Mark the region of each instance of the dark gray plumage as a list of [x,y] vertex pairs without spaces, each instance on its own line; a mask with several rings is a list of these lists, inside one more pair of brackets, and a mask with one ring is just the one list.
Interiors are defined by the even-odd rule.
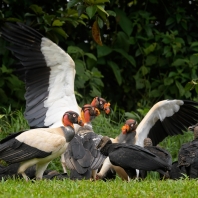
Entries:
[[[146,138],[144,141],[144,148],[146,149],[157,156],[163,161],[169,165],[171,168],[172,164],[172,157],[170,153],[165,149],[158,146],[153,146],[152,144],[152,140],[150,138]],[[141,172],[141,178],[145,178],[147,175],[147,171],[142,171],[141,169],[140,174]],[[163,179],[163,175],[160,174],[161,177],[159,178]],[[168,177],[168,172],[166,176]]]
[[7,23],[1,28],[2,32],[2,37],[6,40],[13,44],[9,48],[13,53],[20,61],[24,68],[20,68],[20,73],[24,73],[22,77],[25,81],[26,90],[25,97],[26,102],[25,117],[29,123],[30,127],[43,127],[45,126],[44,122],[46,115],[48,109],[44,107],[44,100],[49,94],[48,88],[49,86],[50,67],[48,67],[44,56],[41,51],[41,44],[43,35],[42,35],[33,29],[21,23]]
[[198,176],[198,124],[197,124],[190,127],[189,126],[189,130],[193,131],[194,135],[194,140],[191,141],[182,145],[179,151],[178,156],[178,167],[181,168],[179,169],[184,168],[187,175],[188,176],[191,178],[197,178]]
[[[109,156],[110,161],[113,165],[122,167],[126,172],[130,178],[133,178],[136,173],[135,169],[141,170],[152,171],[156,171],[164,175],[166,175],[167,171],[169,171],[171,167],[170,165],[162,160],[156,155],[150,152],[146,149],[142,147],[135,145],[131,145],[123,143],[112,143],[110,140],[108,141],[105,140],[106,137],[104,137],[99,145],[99,148],[101,148],[101,153],[107,156]],[[107,142],[103,144],[103,140]]]
[[74,138],[70,143],[64,155],[66,164],[68,169],[70,170],[70,179],[74,180],[77,179],[79,180],[84,179],[90,179],[92,176],[92,172],[93,170],[97,170],[102,164],[106,156],[102,155],[99,150],[96,149],[97,144],[99,143],[102,136],[98,135],[94,133],[92,127],[88,125],[83,126],[85,127],[80,127],[77,134],[76,133]]

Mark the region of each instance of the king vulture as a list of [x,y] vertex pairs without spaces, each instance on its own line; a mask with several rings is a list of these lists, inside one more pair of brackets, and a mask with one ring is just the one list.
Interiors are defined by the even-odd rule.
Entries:
[[[20,69],[24,72],[24,78],[26,89],[25,97],[26,103],[26,107],[24,115],[29,124],[30,128],[47,127],[58,127],[62,125],[60,121],[63,111],[72,110],[80,114],[82,109],[78,105],[76,100],[74,91],[75,69],[75,63],[69,55],[53,42],[33,29],[21,23],[6,23],[1,29],[2,33],[1,34],[3,38],[12,44],[9,48],[20,61],[24,68]],[[106,100],[100,97],[95,97],[90,104],[100,110],[104,110],[106,114],[110,114],[110,103],[106,102]],[[64,172],[66,172],[64,157],[62,154],[61,159]],[[79,126],[75,124],[75,131],[78,131]]]
[[188,177],[189,176],[191,178],[198,178],[198,124],[196,124],[194,125],[189,127],[189,130],[193,131],[194,135],[194,140],[191,141],[182,145],[179,151],[178,156],[178,166],[181,170],[184,169]]
[[93,131],[91,122],[93,118],[99,115],[99,114],[95,109],[95,108],[90,105],[84,105],[81,111],[81,115],[85,124],[83,127],[80,127],[72,140],[69,144],[69,145],[64,155],[65,166],[70,170],[70,179],[74,180],[79,179],[77,180],[86,179],[96,179],[96,174],[97,170],[102,164],[106,156],[102,155],[99,150],[95,149],[103,136],[97,134]]
[[73,138],[75,134],[73,123],[78,124],[82,127],[84,124],[80,116],[76,112],[72,111],[67,111],[62,118],[63,126],[56,128],[43,128],[31,129],[27,131],[15,133],[7,137],[0,141],[0,160],[2,160],[9,164],[20,163],[18,170],[18,174],[22,174],[23,178],[28,182],[28,178],[25,173],[26,169],[36,164],[36,179],[42,179],[43,174],[51,160],[55,159],[64,153],[69,143]]
[[[75,70],[75,64],[72,58],[63,50],[57,45],[49,39],[45,37],[35,30],[25,24],[19,23],[12,23],[6,22],[1,29],[1,36],[12,45],[8,47],[19,60],[24,67],[20,69],[24,74],[24,80],[26,88],[25,98],[26,102],[26,107],[24,115],[29,124],[30,128],[47,127],[57,127],[62,126],[61,119],[62,115],[68,110],[72,110],[76,112],[80,115],[81,109],[77,103],[74,90]],[[95,105],[102,105],[106,113],[108,114],[110,110],[110,104],[98,97],[96,97],[91,104],[97,108]],[[79,126],[74,124],[76,131]]]
[[[174,100],[164,100],[157,103],[152,107],[143,119],[138,126],[136,121],[132,119],[127,120],[125,124],[122,128],[122,131],[120,135],[114,139],[111,139],[113,143],[126,143],[138,145],[143,147],[144,143],[144,139],[148,137],[152,140],[154,147],[168,136],[172,136],[180,134],[187,130],[188,126],[196,124],[198,119],[198,103],[194,101],[186,100]],[[107,157],[99,173],[99,177],[103,177],[112,165]],[[122,176],[125,178],[127,176]]]
[[[168,164],[169,164],[170,167],[172,167],[172,157],[170,153],[165,149],[158,146],[153,146],[152,140],[149,138],[145,138],[144,143],[144,148],[148,150],[152,153],[156,155],[162,160]],[[141,170],[140,173],[140,177],[144,179],[147,175],[147,171]],[[159,175],[162,177],[160,177],[162,180],[163,176],[164,175]],[[169,174],[168,172],[167,175]]]

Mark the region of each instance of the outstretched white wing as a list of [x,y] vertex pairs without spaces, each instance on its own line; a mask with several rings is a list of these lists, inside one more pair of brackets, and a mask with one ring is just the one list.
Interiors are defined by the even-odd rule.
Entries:
[[25,96],[26,102],[25,117],[31,127],[55,127],[63,125],[61,121],[64,113],[69,110],[72,110],[80,114],[80,109],[76,100],[74,91],[75,69],[75,64],[71,57],[66,53],[57,45],[33,29],[21,23],[6,23],[2,30],[2,37],[12,44],[9,48],[20,61],[24,68],[19,70],[23,71],[26,90]]
[[183,134],[183,130],[186,131],[187,127],[191,126],[193,123],[197,123],[198,119],[198,108],[195,106],[198,106],[198,103],[194,101],[184,100],[164,100],[157,103],[151,108],[147,114],[143,119],[138,126],[136,130],[136,143],[134,144],[138,145],[143,146],[143,143],[144,139],[148,137],[152,139],[153,145],[156,145],[168,136],[172,136],[180,134]]

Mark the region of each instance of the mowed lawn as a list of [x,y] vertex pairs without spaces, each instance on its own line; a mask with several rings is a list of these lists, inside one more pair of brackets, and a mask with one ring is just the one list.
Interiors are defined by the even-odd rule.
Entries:
[[166,198],[170,197],[179,198],[177,197],[186,198],[186,197],[193,198],[198,198],[198,180],[191,180],[187,179],[174,181],[175,180],[170,180],[162,181],[151,179],[147,179],[144,181],[136,181],[124,182],[117,178],[116,180],[104,182],[105,181],[99,181],[93,182],[84,180],[82,181],[72,181],[68,179],[61,180],[55,180],[31,181],[27,182],[22,179],[11,180],[1,181],[0,188],[0,197],[21,198],[26,197],[30,198],[31,197],[50,198],[55,197],[94,198],[99,198],[97,197],[106,198],[115,198],[138,197],[161,198]]

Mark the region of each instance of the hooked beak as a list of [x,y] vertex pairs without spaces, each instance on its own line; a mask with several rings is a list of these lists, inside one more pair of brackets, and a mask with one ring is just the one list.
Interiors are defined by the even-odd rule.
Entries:
[[125,134],[129,131],[129,125],[124,124],[126,125],[122,126],[122,133]]
[[100,112],[98,108],[95,108],[96,116],[100,115]]
[[193,131],[194,131],[194,129],[197,125],[198,127],[197,123],[196,125],[189,126],[188,129],[188,130]]
[[84,123],[81,117],[79,115],[78,119],[78,123],[80,126],[84,126]]
[[110,103],[105,103],[104,106],[104,110],[106,114],[109,114],[110,112]]

